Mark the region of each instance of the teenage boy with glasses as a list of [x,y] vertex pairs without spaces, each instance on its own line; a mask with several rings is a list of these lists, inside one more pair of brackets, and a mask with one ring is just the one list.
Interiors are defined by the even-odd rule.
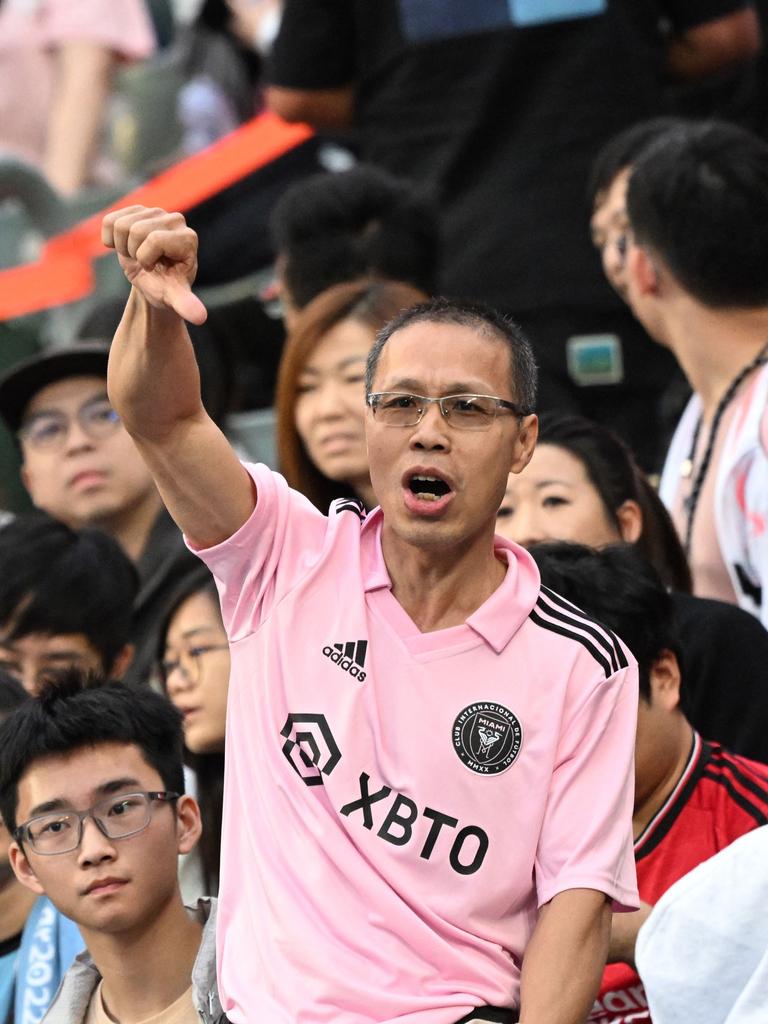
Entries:
[[177,856],[193,849],[201,832],[199,808],[193,798],[184,794],[181,717],[165,698],[149,690],[133,691],[122,684],[93,679],[84,684],[81,675],[71,671],[20,707],[0,729],[0,812],[13,838],[8,855],[17,879],[34,893],[47,895],[60,912],[78,924],[88,949],[69,970],[46,1018],[49,1024],[134,1024],[138,1021],[160,1024],[211,1024],[225,1020],[218,999],[215,977],[215,903],[201,900],[193,910],[182,905],[177,874]]

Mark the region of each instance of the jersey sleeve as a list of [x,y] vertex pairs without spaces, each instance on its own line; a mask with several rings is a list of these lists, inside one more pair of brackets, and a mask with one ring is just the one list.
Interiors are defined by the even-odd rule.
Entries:
[[535,874],[539,906],[545,904],[561,891],[576,888],[588,888],[603,892],[613,900],[613,910],[636,910],[639,906],[633,848],[632,819],[634,799],[634,753],[638,698],[637,668],[634,662],[593,684],[582,698],[572,697],[573,710],[566,709],[536,857]]
[[267,79],[272,85],[301,90],[339,88],[351,85],[357,77],[353,3],[348,0],[286,0],[280,26],[267,67]]
[[328,520],[302,495],[290,489],[284,478],[262,465],[244,464],[257,488],[257,503],[251,517],[233,536],[211,548],[197,549],[187,540],[188,545],[208,567],[215,578],[220,597],[223,621],[230,640],[234,642],[254,632],[269,615],[272,609],[295,585],[319,558],[327,530]]

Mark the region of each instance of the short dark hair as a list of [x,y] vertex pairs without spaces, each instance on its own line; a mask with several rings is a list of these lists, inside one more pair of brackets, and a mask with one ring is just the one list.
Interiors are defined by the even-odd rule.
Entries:
[[0,727],[0,815],[10,832],[17,827],[18,785],[23,775],[37,760],[51,756],[62,755],[99,744],[116,742],[138,746],[147,764],[158,772],[166,789],[180,794],[184,792],[182,715],[167,698],[147,688],[138,690],[94,674],[86,675],[74,669],[55,674],[37,696],[23,703]]
[[363,277],[377,277],[407,283],[430,295],[435,289],[438,263],[439,233],[436,205],[409,182],[370,165],[360,165],[339,173],[325,172],[305,178],[287,189],[273,211],[271,225],[274,245],[285,262],[284,279],[294,304],[301,309],[330,286]]
[[17,679],[5,671],[0,669],[0,724],[23,703],[31,697]]
[[422,303],[405,310],[396,316],[379,332],[367,359],[365,384],[367,395],[371,392],[381,352],[388,341],[396,332],[414,324],[425,323],[447,324],[468,327],[481,335],[499,340],[507,346],[510,357],[510,387],[513,398],[523,415],[535,411],[536,399],[537,368],[531,345],[520,327],[509,317],[485,305],[442,298],[436,298],[426,303]]
[[768,230],[768,144],[741,127],[723,122],[680,122],[648,146],[635,161],[629,183],[627,202],[629,220],[637,243],[657,254],[683,288],[701,303],[712,308],[748,308],[768,304]]
[[645,120],[634,124],[615,135],[602,147],[593,163],[587,183],[587,197],[590,207],[594,208],[611,186],[618,175],[623,171],[629,169],[636,159],[648,146],[671,128],[683,122],[679,118],[668,116]]
[[14,519],[0,530],[0,625],[4,642],[12,642],[32,633],[48,635],[83,634],[101,656],[103,671],[109,672],[119,651],[130,641],[134,602],[138,589],[138,577],[134,566],[114,539],[99,529],[89,528],[76,531],[41,511]]
[[617,511],[628,500],[636,502],[640,508],[642,517],[642,530],[636,546],[665,584],[676,591],[690,593],[692,588],[691,575],[685,553],[668,511],[626,444],[607,427],[580,416],[544,414],[540,418],[538,444],[549,444],[563,449],[581,462],[588,478],[600,497],[606,514],[618,530],[620,525]]
[[654,663],[666,649],[679,656],[679,644],[674,623],[674,605],[670,596],[648,563],[628,545],[616,545],[596,550],[582,545],[563,542],[532,545],[530,553],[539,567],[542,583],[556,592],[613,632],[626,644],[638,662],[640,695],[647,703],[650,699],[650,672]]

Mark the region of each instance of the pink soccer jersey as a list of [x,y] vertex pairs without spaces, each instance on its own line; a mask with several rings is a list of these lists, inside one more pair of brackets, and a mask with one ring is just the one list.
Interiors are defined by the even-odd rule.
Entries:
[[232,650],[218,937],[219,970],[223,1007],[234,1024],[452,1024],[478,1005],[517,1006],[521,959],[541,905],[566,888],[591,888],[609,894],[618,910],[638,907],[631,828],[637,685],[635,664],[619,641],[564,600],[540,587],[537,568],[524,550],[497,537],[498,552],[509,564],[504,582],[463,626],[422,634],[393,596],[380,545],[382,513],[363,516],[357,503],[337,501],[326,518],[264,466],[249,467],[259,491],[256,512],[232,538],[200,554],[216,576]]

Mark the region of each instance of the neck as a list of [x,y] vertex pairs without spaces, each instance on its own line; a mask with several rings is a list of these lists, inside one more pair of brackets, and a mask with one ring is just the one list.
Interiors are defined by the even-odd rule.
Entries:
[[641,834],[668,798],[680,780],[689,758],[693,741],[693,729],[681,713],[679,719],[668,742],[660,744],[656,763],[659,769],[656,779],[652,787],[646,793],[637,793],[633,815],[633,831],[635,839]]
[[158,492],[154,488],[149,490],[145,496],[129,508],[91,523],[109,533],[121,546],[131,561],[137,562],[141,556],[147,543],[150,533],[163,506]]
[[705,422],[711,420],[721,399],[738,373],[755,358],[768,341],[768,309],[714,310],[686,299],[679,303],[679,314],[670,326],[669,344],[694,391],[701,398]]
[[366,475],[365,479],[361,479],[351,484],[356,495],[363,503],[367,510],[371,510],[378,504],[372,487],[370,482],[370,478]]
[[388,531],[385,522],[382,538],[382,551],[392,583],[392,593],[423,633],[460,625],[489,598],[502,582],[506,573],[506,565],[496,557],[493,547],[493,528],[465,544],[453,545],[446,549],[434,550],[403,541]]
[[[20,933],[34,904],[38,897],[19,882],[12,876],[0,888],[0,941],[4,941]],[[0,871],[4,870],[0,865]]]
[[185,911],[177,888],[173,900],[149,921],[129,932],[112,933],[94,932],[82,927],[83,937],[103,980],[103,999],[110,1015],[121,1024],[133,1024],[158,1015],[177,1000],[190,986],[193,967],[200,946],[202,926]]

